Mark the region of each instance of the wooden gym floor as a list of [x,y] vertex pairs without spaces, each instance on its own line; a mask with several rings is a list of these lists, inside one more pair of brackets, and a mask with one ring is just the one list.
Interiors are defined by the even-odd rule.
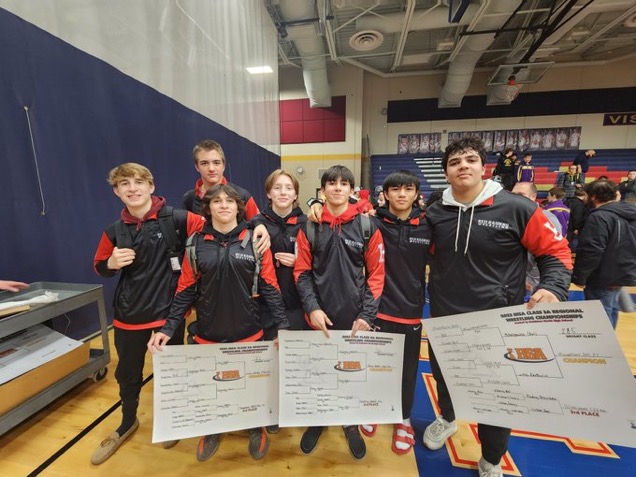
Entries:
[[[273,477],[283,475],[339,476],[367,476],[398,477],[419,476],[414,453],[399,457],[390,450],[392,426],[380,426],[375,438],[367,439],[367,457],[361,462],[354,461],[348,451],[341,428],[331,427],[322,437],[315,452],[309,456],[302,455],[298,447],[302,429],[293,428],[283,429],[276,435],[270,435],[270,450],[262,461],[254,461],[247,455],[247,433],[236,432],[225,436],[216,455],[203,464],[196,460],[195,451],[198,439],[183,440],[174,448],[167,450],[151,443],[152,417],[152,381],[147,381],[142,390],[139,412],[140,428],[112,457],[100,466],[94,466],[89,462],[92,451],[119,425],[120,413],[117,384],[114,377],[117,355],[112,349],[112,361],[105,379],[97,383],[87,380],[34,416],[0,437],[0,476],[101,476],[150,475],[154,477],[187,475],[191,477],[214,474],[219,475]],[[632,369],[636,375],[636,313],[621,313],[617,330],[617,335]],[[146,377],[153,371],[149,357],[146,362]],[[101,345],[101,340],[95,340],[97,348]]]

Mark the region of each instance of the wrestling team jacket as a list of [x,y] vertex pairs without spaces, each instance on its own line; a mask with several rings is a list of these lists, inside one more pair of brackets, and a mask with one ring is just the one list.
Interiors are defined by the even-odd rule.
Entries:
[[[384,285],[384,246],[381,234],[376,225],[371,223],[370,238],[365,242],[359,216],[355,205],[349,204],[348,209],[342,214],[336,217],[332,216],[326,206],[323,210],[322,222],[318,224],[307,222],[303,225],[297,236],[297,257],[294,272],[297,288],[306,314],[306,321],[310,323],[308,315],[314,310],[322,309],[333,324],[332,329],[349,330],[356,319],[361,318],[372,326],[376,317],[380,298]],[[315,237],[311,245],[307,238],[307,227],[315,227]]]
[[[167,246],[157,219],[165,204],[165,199],[152,196],[153,204],[151,209],[142,220],[138,220],[128,214],[125,208],[122,212],[122,219],[110,225],[102,234],[94,259],[94,269],[100,276],[110,277],[120,273],[120,278],[116,287],[113,301],[114,315],[113,326],[123,329],[144,329],[160,327],[165,323],[165,318],[168,314],[180,274],[173,270]],[[185,214],[173,214],[175,227],[180,237],[179,261],[181,260],[187,236],[203,228],[204,221],[201,216],[183,211]],[[108,270],[107,263],[115,247],[122,248],[134,248],[135,258],[132,264],[117,270]],[[123,229],[127,236],[125,245],[117,232],[120,227],[117,222],[123,222]]]
[[[202,200],[204,193],[201,193],[202,179],[199,179],[196,183],[194,189],[188,191],[183,195],[182,202],[182,207],[187,210],[196,214],[201,214]],[[225,177],[223,177],[220,183],[224,185],[229,185],[237,191],[245,206],[246,210],[245,212],[246,220],[250,220],[259,213],[258,207],[252,196],[247,190],[227,181]]]
[[[171,337],[188,310],[197,301],[197,332],[194,340],[200,343],[215,343],[259,340],[263,334],[258,303],[252,293],[256,262],[251,239],[243,241],[248,233],[246,221],[241,221],[236,228],[227,234],[218,233],[207,221],[202,231],[193,238],[198,272],[196,277],[188,260],[184,260],[183,268],[169,315],[161,331]],[[278,329],[287,329],[289,326],[274,269],[270,250],[263,254],[259,278],[258,291],[266,301],[273,315]]]
[[580,234],[572,282],[578,285],[601,288],[636,285],[636,205],[624,202],[611,202],[592,210]]
[[491,309],[508,306],[522,304],[524,300],[527,257],[527,251],[535,256],[541,277],[536,289],[547,289],[561,300],[567,300],[572,266],[571,255],[567,241],[548,220],[542,210],[526,198],[502,190],[500,185],[487,179],[483,191],[471,204],[461,204],[454,199],[450,188],[445,191],[441,200],[430,206],[426,212],[426,218],[431,228],[432,239],[429,284],[429,295],[431,303],[431,316],[439,316]]
[[420,325],[425,301],[425,270],[427,262],[428,249],[431,241],[429,227],[425,219],[419,217],[421,213],[420,208],[413,208],[408,218],[403,220],[390,213],[387,209],[379,208],[374,220],[382,234],[385,250],[385,281],[377,316],[381,319],[403,324]]
[[[302,225],[306,222],[307,218],[299,207],[294,208],[288,216],[284,217],[279,216],[268,206],[262,213],[254,217],[251,223],[255,226],[262,224],[265,225],[270,236],[272,257],[278,252],[295,253],[296,237]],[[286,309],[291,310],[302,309],[302,304],[296,288],[293,272],[295,268],[282,265],[273,257],[277,279],[281,291]]]

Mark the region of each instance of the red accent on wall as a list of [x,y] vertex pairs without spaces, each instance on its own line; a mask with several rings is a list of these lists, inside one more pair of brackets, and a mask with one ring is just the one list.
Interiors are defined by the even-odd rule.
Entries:
[[332,106],[328,108],[309,108],[309,99],[285,100],[280,100],[280,120],[281,144],[294,144],[328,142],[340,142],[345,140],[346,128],[346,96],[332,97]]

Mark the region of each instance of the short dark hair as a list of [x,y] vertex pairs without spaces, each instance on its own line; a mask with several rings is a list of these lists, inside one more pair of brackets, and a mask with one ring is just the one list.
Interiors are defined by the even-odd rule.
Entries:
[[332,166],[324,172],[321,178],[321,187],[324,188],[327,182],[335,181],[339,179],[344,182],[348,182],[352,189],[355,187],[355,181],[354,176],[351,170],[345,166],[340,165]]
[[418,176],[414,173],[410,171],[406,170],[398,170],[389,174],[385,179],[382,187],[385,194],[390,187],[396,187],[412,185],[416,187],[414,188],[419,191],[420,189],[420,180]]
[[564,189],[560,187],[552,187],[547,193],[555,197],[559,200],[564,198],[566,194]]
[[231,186],[227,184],[217,184],[217,185],[210,187],[206,192],[202,200],[201,214],[211,223],[210,203],[214,198],[218,197],[221,193],[225,193],[230,198],[234,199],[236,202],[238,207],[237,220],[239,222],[244,219],[246,210],[244,202],[236,190]]
[[478,153],[481,159],[482,165],[485,165],[486,159],[486,153],[483,141],[477,137],[472,136],[470,137],[463,138],[448,145],[445,150],[442,161],[443,171],[447,171],[449,156],[463,153],[470,149],[471,149]]
[[616,199],[616,195],[618,188],[616,184],[611,181],[605,180],[596,180],[592,182],[585,185],[585,190],[590,198],[590,199],[594,198],[598,203],[604,203],[612,201]]
[[222,159],[224,166],[226,162],[225,154],[222,147],[217,141],[209,139],[201,141],[194,146],[193,151],[193,157],[195,165],[198,165],[198,157],[197,157],[200,152],[217,151]]

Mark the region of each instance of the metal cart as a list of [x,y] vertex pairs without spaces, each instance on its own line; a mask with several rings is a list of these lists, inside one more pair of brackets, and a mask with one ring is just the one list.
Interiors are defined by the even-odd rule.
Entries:
[[73,310],[83,307],[92,303],[96,303],[98,313],[103,349],[91,349],[88,363],[58,381],[51,386],[25,401],[15,408],[0,416],[0,436],[26,419],[86,379],[91,378],[95,381],[100,381],[106,374],[107,370],[106,366],[110,361],[110,352],[107,322],[102,285],[90,284],[78,284],[47,282],[36,282],[30,284],[29,288],[16,293],[0,292],[0,303],[10,301],[28,299],[40,294],[47,290],[58,293],[59,300],[52,303],[32,306],[31,310],[6,317],[0,319],[0,339]]

